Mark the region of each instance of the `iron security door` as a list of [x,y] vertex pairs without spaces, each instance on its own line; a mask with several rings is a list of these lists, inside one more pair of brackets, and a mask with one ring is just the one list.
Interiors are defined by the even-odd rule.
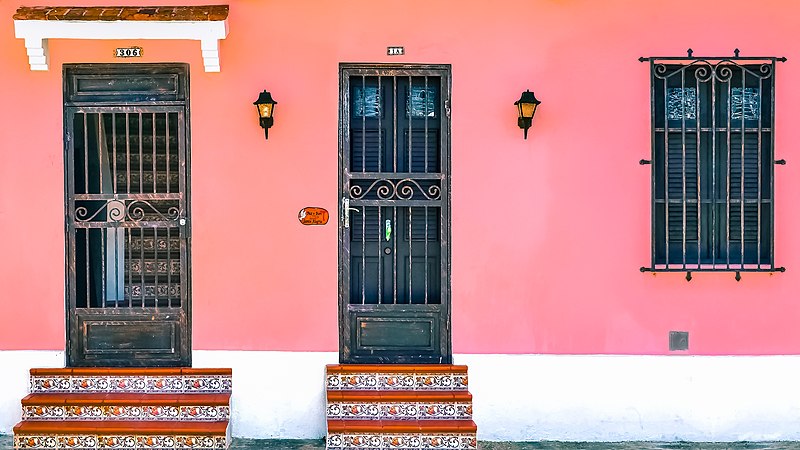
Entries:
[[78,65],[65,67],[65,148],[66,188],[68,353],[70,366],[190,366],[189,303],[189,245],[187,103],[188,66],[180,65],[127,64],[123,65]]
[[340,360],[345,363],[449,363],[451,359],[449,271],[449,118],[450,66],[399,66],[342,64],[341,69],[340,126]]

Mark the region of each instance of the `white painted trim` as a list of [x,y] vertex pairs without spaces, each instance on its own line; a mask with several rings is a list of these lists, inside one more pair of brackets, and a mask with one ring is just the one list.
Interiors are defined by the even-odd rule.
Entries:
[[[501,441],[561,440],[566,441],[741,441],[800,441],[800,393],[795,384],[800,369],[800,356],[675,356],[559,355],[458,355],[454,357],[455,364],[468,364],[470,390],[474,397],[474,416],[480,440]],[[324,366],[338,361],[336,352],[202,351],[195,350],[192,358],[194,367],[229,367],[233,368],[232,436],[251,438],[319,438],[325,435]],[[63,367],[64,352],[0,351],[0,430],[0,434],[8,434],[21,415],[20,400],[27,392],[28,369],[32,367]]]
[[200,41],[205,68],[207,72],[220,72],[219,53],[219,40],[228,37],[228,23],[226,19],[221,21],[88,21],[66,20],[14,20],[16,38],[24,38],[31,70],[48,70],[49,60],[47,44],[49,39],[175,39]]

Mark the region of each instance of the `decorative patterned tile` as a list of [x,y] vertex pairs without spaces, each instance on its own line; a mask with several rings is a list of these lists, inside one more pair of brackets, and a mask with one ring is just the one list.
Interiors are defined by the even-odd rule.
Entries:
[[227,406],[209,406],[204,405],[200,406],[179,406],[179,417],[182,419],[196,421],[209,421],[228,420],[230,415],[230,408]]
[[419,414],[419,406],[415,403],[382,403],[380,407],[381,413],[381,419],[393,419],[397,420],[414,419],[418,418]]
[[53,392],[64,392],[87,393],[100,392],[147,393],[230,393],[232,389],[232,379],[231,375],[188,376],[176,375],[154,376],[139,376],[135,375],[115,376],[45,376],[33,375],[30,379],[30,392],[34,393]]
[[66,406],[66,418],[69,420],[97,420],[103,417],[103,408],[99,406]]
[[421,420],[450,419],[467,420],[472,419],[472,403],[432,402],[387,402],[365,403],[337,402],[329,402],[327,406],[327,419],[359,419],[382,420],[404,420],[417,419]]
[[31,376],[30,381],[30,392],[68,392],[71,390],[70,385],[70,376]]
[[400,389],[413,389],[415,384],[414,375],[412,374],[377,374],[378,387],[381,389],[395,390]]
[[472,450],[477,449],[477,440],[475,434],[465,433],[454,434],[444,433],[429,434],[421,433],[417,434],[385,433],[378,434],[366,433],[333,433],[328,435],[326,449],[331,450],[360,449],[379,450],[395,449],[400,450],[423,449],[439,449]]
[[14,448],[25,449],[46,449],[57,448],[58,442],[58,437],[49,435],[24,435],[22,436],[14,435]]
[[86,435],[77,435],[73,436],[57,436],[58,448],[94,449],[97,447],[97,440],[96,436]]
[[148,420],[174,420],[180,416],[180,408],[177,406],[143,406],[142,409],[144,418]]
[[343,374],[327,375],[326,380],[326,389],[331,390],[389,390],[393,391],[416,390],[468,390],[468,378],[466,374],[434,373],[401,374],[387,373],[347,373]]
[[135,435],[99,435],[97,441],[97,449],[104,449],[108,448],[113,449],[133,449],[137,448],[137,440]]
[[62,419],[66,416],[66,406],[51,406],[23,406],[23,420],[39,420]]
[[230,392],[232,388],[232,380],[230,376],[220,375],[215,375],[211,376],[187,376],[183,378],[184,385],[182,390],[187,393],[200,392],[213,392],[217,393]]

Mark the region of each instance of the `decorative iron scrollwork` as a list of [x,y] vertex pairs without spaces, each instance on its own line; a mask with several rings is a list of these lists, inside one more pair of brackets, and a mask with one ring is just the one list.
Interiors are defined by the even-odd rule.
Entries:
[[[179,207],[175,206],[169,206],[165,210],[150,202],[145,200],[131,200],[127,202],[122,200],[115,199],[111,199],[99,205],[92,213],[87,206],[78,206],[75,210],[75,221],[79,223],[97,221],[98,216],[101,216],[101,221],[116,222],[129,221],[158,220],[168,221],[177,220],[181,215],[181,211]],[[107,211],[104,217],[100,215],[103,211]]]
[[410,178],[406,178],[398,180],[393,180],[386,178],[373,181],[367,188],[358,184],[351,186],[349,190],[350,198],[356,200],[365,199],[370,193],[374,192],[378,199],[383,200],[410,200],[414,197],[415,193],[419,193],[428,200],[439,200],[441,195],[441,189],[439,185],[433,184],[424,188],[417,180]]
[[766,79],[771,77],[773,69],[771,64],[765,63],[759,64],[756,71],[752,65],[743,65],[729,59],[714,61],[700,59],[684,65],[672,65],[665,63],[658,63],[654,65],[654,76],[659,79],[666,79],[676,75],[694,69],[696,79],[700,82],[707,82],[713,79],[720,82],[726,82],[731,80],[734,74],[734,69],[740,70],[749,76],[755,77],[759,79]]

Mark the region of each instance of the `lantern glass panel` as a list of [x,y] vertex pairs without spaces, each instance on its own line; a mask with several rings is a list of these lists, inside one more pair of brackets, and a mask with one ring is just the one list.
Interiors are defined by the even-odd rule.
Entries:
[[262,118],[267,118],[272,117],[273,110],[274,104],[267,103],[269,104],[258,104],[257,107],[258,105],[259,116]]
[[524,103],[520,102],[519,105],[520,116],[526,118],[532,118],[534,114],[537,105],[534,103]]

